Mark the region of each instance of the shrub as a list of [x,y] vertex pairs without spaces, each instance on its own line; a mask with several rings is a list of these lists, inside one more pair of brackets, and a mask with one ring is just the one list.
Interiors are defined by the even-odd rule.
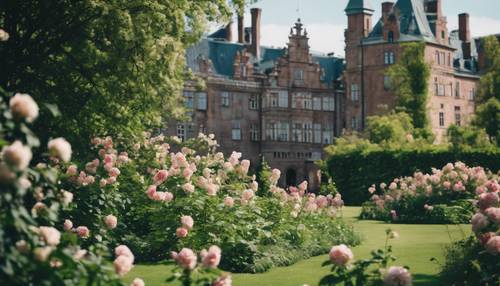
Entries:
[[417,142],[403,146],[381,146],[359,139],[353,143],[349,143],[344,139],[339,139],[337,144],[327,148],[328,156],[325,162],[327,171],[335,183],[339,192],[343,195],[346,205],[360,205],[371,197],[366,191],[374,182],[386,182],[400,176],[409,176],[418,171],[428,173],[434,168],[443,166],[449,162],[461,161],[468,165],[481,166],[495,173],[500,169],[500,149],[496,148],[472,149],[450,149],[446,146],[425,144],[421,145]]
[[472,218],[472,229],[475,235],[461,241],[455,243],[447,248],[445,263],[442,265],[441,278],[445,285],[500,285],[500,209],[499,195],[500,187],[497,180],[492,180],[478,189],[477,203],[478,211]]
[[415,173],[412,177],[404,177],[395,179],[389,184],[381,183],[378,193],[374,184],[367,191],[373,195],[370,201],[364,204],[360,217],[366,219],[390,220],[394,222],[415,223],[467,223],[474,212],[473,200],[478,189],[482,187],[493,175],[480,167],[469,168],[462,163],[458,162],[454,164],[449,163],[440,170],[434,168],[432,174]]

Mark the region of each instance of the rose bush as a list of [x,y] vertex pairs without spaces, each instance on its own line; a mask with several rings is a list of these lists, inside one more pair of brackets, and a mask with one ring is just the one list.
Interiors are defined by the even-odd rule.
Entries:
[[371,200],[363,204],[363,208],[360,217],[364,219],[373,219],[407,223],[468,223],[475,210],[473,202],[476,195],[482,192],[486,185],[497,176],[481,167],[468,167],[460,162],[453,164],[449,163],[441,169],[433,169],[432,174],[425,174],[418,172],[410,177],[397,178],[388,184],[381,183],[378,189],[374,184],[367,190],[372,195]]
[[[343,203],[339,195],[318,196],[307,193],[307,182],[285,191],[276,185],[280,175],[279,170],[268,171],[268,178],[261,178],[269,187],[263,189],[249,173],[250,161],[241,159],[241,153],[235,152],[227,158],[221,153],[216,151],[217,143],[213,137],[200,134],[198,138],[182,142],[176,138],[145,134],[144,138],[122,144],[129,154],[127,162],[119,167],[120,173],[113,185],[118,186],[114,206],[118,211],[118,227],[112,231],[117,243],[127,243],[140,261],[160,261],[167,258],[169,252],[188,247],[198,251],[211,245],[219,245],[224,254],[221,263],[222,269],[240,272],[261,272],[278,265],[288,265],[306,257],[327,252],[332,241],[352,245],[358,243],[359,239],[337,214]],[[95,138],[93,142],[101,154],[119,154],[119,151],[106,151],[106,139]],[[112,186],[106,185],[105,195],[113,194]],[[97,176],[91,185],[99,189]],[[102,177],[110,176],[104,169]],[[103,199],[105,205],[111,203]]]

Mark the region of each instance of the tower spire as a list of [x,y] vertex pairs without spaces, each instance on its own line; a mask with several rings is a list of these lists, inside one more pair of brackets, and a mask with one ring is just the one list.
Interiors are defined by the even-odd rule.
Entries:
[[349,2],[346,8],[345,7],[345,11],[347,15],[360,14],[367,14],[372,15],[374,11],[373,6],[371,2],[371,0],[349,0]]

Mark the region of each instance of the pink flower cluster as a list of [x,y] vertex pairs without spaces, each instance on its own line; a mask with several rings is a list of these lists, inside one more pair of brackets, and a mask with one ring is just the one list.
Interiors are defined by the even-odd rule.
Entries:
[[119,246],[115,248],[115,253],[116,257],[113,263],[115,268],[115,271],[118,275],[123,276],[129,272],[133,267],[134,260],[135,258],[133,254],[128,247],[124,245]]
[[478,201],[477,199],[478,212],[472,217],[471,221],[472,229],[479,241],[485,248],[488,253],[495,256],[500,255],[500,235],[498,235],[500,228],[500,186],[497,180],[491,180],[478,188]]
[[[188,248],[182,248],[179,253],[175,252],[171,252],[171,258],[182,268],[186,270],[192,271],[197,267],[198,263],[198,257],[194,251]],[[208,250],[204,249],[200,252],[200,259],[201,263],[200,266],[210,269],[216,269],[220,263],[221,257],[221,250],[218,246],[212,245]],[[230,286],[232,282],[231,277],[227,274],[223,274],[223,275],[214,280],[212,284],[214,286]]]

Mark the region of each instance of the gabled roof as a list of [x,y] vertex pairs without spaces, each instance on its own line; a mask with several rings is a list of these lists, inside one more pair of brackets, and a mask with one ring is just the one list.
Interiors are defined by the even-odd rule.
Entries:
[[369,14],[373,14],[374,10],[370,0],[350,0],[346,8],[345,9],[346,14],[349,15],[363,13]]
[[[390,13],[396,16],[400,26],[400,42],[422,40],[428,42],[437,43],[428,20],[427,14],[426,14],[423,0],[399,0],[394,6]],[[374,27],[372,31],[364,41],[365,43],[375,42],[383,41],[383,27],[384,25],[382,17]]]

